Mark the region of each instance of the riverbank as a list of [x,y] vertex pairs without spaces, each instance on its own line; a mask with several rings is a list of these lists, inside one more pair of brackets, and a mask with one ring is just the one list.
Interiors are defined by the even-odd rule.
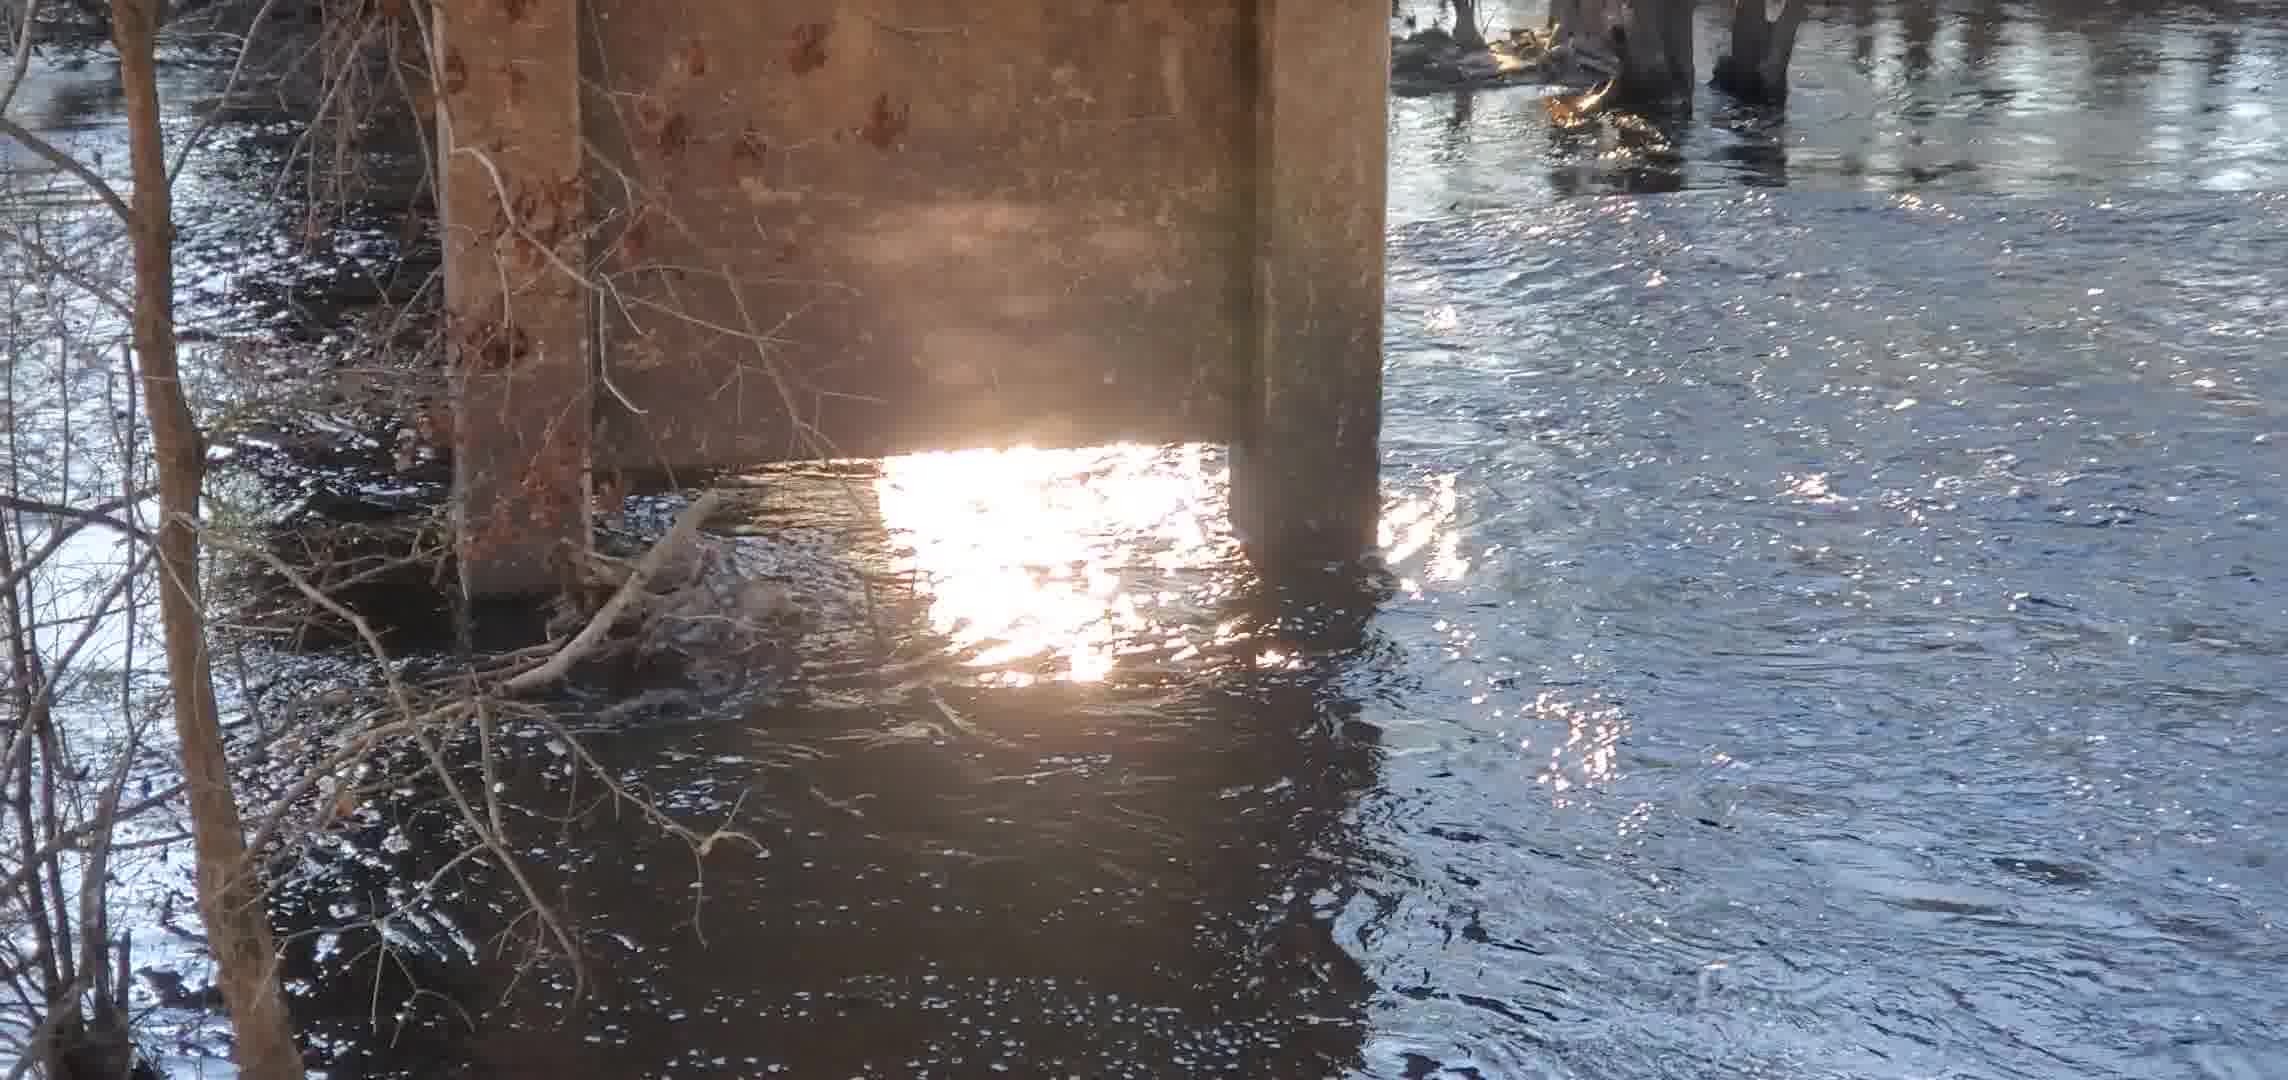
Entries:
[[1555,42],[1551,32],[1516,27],[1478,43],[1462,43],[1447,28],[1435,26],[1392,36],[1392,93],[1401,97],[1416,97],[1445,92],[1467,92],[1523,86],[1556,87],[1582,91],[1611,79],[1618,67],[1614,57]]
[[1529,30],[1514,30],[1481,46],[1460,44],[1446,29],[1432,27],[1392,41],[1392,89],[1395,94],[1410,95],[1555,83],[1566,73],[1562,57],[1552,55],[1547,38]]

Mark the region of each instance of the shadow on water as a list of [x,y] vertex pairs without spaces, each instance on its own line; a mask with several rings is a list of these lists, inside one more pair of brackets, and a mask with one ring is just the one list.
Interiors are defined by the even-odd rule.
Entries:
[[[548,893],[581,929],[594,965],[586,1002],[572,1007],[562,971],[515,980],[507,959],[478,948],[431,984],[377,949],[371,914],[459,845],[449,830],[373,843],[407,864],[354,890],[327,879],[300,916],[343,928],[304,1008],[347,1037],[333,1075],[668,1075],[682,1069],[814,1075],[1325,1075],[1357,1066],[1369,985],[1332,933],[1361,850],[1348,812],[1376,780],[1376,737],[1352,695],[1387,672],[1390,648],[1369,627],[1383,587],[1368,579],[1270,598],[1251,592],[1220,525],[1220,471],[1202,450],[1130,447],[1067,453],[963,454],[887,463],[870,478],[776,471],[750,524],[778,540],[816,533],[874,583],[901,662],[865,662],[861,626],[815,619],[801,676],[775,693],[696,703],[680,678],[601,702],[585,743],[603,765],[697,827],[741,831],[703,859],[541,747],[530,743],[503,789],[532,815],[515,826]],[[457,889],[437,907],[460,931],[428,934],[414,954],[454,966],[436,942],[483,942],[510,928],[514,906],[494,880]],[[377,976],[411,1011],[411,1039],[365,1028]],[[497,1009],[474,988],[513,988]],[[296,959],[315,960],[321,939],[304,937]],[[473,1032],[458,1010],[490,1017]]]

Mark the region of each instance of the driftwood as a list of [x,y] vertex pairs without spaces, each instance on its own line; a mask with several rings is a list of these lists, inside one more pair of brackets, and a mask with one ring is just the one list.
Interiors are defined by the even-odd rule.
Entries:
[[700,525],[724,503],[723,494],[711,492],[694,501],[677,516],[667,533],[642,556],[617,588],[580,631],[541,663],[501,681],[499,691],[510,696],[530,694],[562,682],[577,664],[593,655],[624,616],[646,596],[653,581],[661,577],[696,542]]

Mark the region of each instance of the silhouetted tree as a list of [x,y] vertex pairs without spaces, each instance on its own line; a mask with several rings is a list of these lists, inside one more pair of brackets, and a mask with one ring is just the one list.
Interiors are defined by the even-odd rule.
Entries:
[[1485,41],[1478,21],[1477,0],[1450,0],[1453,16],[1453,37],[1458,44],[1472,48],[1483,48]]
[[1769,16],[1767,0],[1735,0],[1728,49],[1716,62],[1711,85],[1744,101],[1769,104],[1783,104],[1789,92],[1788,68],[1797,33],[1808,7],[1807,0],[1784,0],[1777,18]]
[[1692,0],[1554,0],[1550,8],[1558,45],[1580,58],[1609,58],[1612,65],[1612,86],[1601,102],[1622,105],[1689,105],[1696,82]]

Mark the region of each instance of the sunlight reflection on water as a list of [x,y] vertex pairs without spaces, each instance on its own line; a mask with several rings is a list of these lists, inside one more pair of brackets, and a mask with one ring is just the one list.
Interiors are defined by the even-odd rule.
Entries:
[[1080,450],[1048,450],[1026,447],[912,454],[883,460],[875,488],[883,522],[902,551],[898,570],[927,596],[928,624],[976,669],[999,669],[994,681],[1022,686],[1041,676],[1014,666],[1046,663],[1054,678],[1075,682],[1099,682],[1112,672],[1119,655],[1182,644],[1170,638],[1170,607],[1200,598],[1208,583],[1181,580],[1185,571],[1212,568],[1231,557],[1222,528],[1222,471],[1208,463],[1208,447],[1120,444]]
[[[928,625],[965,664],[999,685],[1027,685],[1043,679],[1081,683],[1105,681],[1129,658],[1156,657],[1179,663],[1234,640],[1235,628],[1214,611],[1244,577],[1224,516],[1228,478],[1219,448],[1207,445],[1118,444],[1084,449],[1011,448],[920,453],[883,459],[873,492],[898,556],[893,570],[925,598]],[[1383,557],[1407,592],[1462,581],[1472,565],[1460,547],[1458,476],[1449,472],[1386,485],[1380,536]],[[1266,652],[1256,663],[1276,665],[1291,658]]]

